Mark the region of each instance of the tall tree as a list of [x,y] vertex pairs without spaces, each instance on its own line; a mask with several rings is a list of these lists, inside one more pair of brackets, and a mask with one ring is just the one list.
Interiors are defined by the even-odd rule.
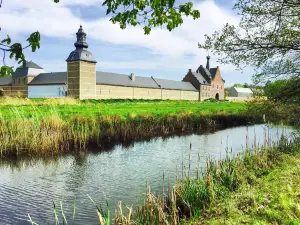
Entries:
[[210,36],[205,34],[205,41],[203,44],[199,43],[199,47],[209,49],[213,52],[221,57],[219,62],[224,63],[230,63],[234,65],[239,69],[244,69],[247,65],[252,67],[257,71],[253,78],[254,83],[258,84],[261,83],[265,84],[266,80],[275,80],[283,78],[300,77],[300,0],[238,0],[234,7],[242,18],[237,26],[226,24],[221,31],[217,31]]
[[[128,24],[134,26],[143,25],[144,34],[149,35],[152,27],[165,27],[170,31],[171,31],[183,23],[183,16],[190,16],[194,19],[200,18],[200,11],[193,9],[193,3],[189,2],[180,5],[176,4],[175,0],[105,0],[102,6],[106,7],[107,9],[106,15],[112,15],[110,20],[113,24],[118,23],[121,29],[125,29]],[[13,74],[13,68],[5,64],[6,53],[24,66],[25,66],[26,62],[25,56],[23,52],[26,48],[30,48],[34,52],[38,48],[40,48],[40,34],[38,31],[31,34],[27,40],[27,44],[24,48],[21,43],[12,43],[10,36],[9,36],[0,42],[0,49],[3,53],[3,65],[0,69],[0,76],[7,76]],[[0,10],[1,8],[4,0],[0,0]],[[52,0],[53,2],[57,3],[61,0]]]

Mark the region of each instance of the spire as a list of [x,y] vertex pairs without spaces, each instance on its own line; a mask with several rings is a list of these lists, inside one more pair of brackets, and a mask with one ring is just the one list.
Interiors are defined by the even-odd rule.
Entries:
[[207,62],[206,67],[209,71],[210,70],[210,66],[209,59],[210,61],[210,56],[207,56]]
[[208,50],[207,62],[206,67],[209,71],[210,69],[210,65],[209,61],[210,59],[209,52]]
[[86,41],[86,34],[82,28],[82,25],[80,25],[80,29],[79,27],[77,34],[76,32],[77,40],[78,41],[74,43],[74,46],[77,47],[75,48],[79,50],[82,49],[87,49],[88,47],[88,45]]

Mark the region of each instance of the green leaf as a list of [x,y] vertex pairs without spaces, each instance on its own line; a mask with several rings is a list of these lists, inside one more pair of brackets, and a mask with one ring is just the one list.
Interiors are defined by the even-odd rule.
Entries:
[[7,43],[9,46],[11,43],[11,37],[10,39],[9,35],[6,36],[8,37],[0,42],[3,43]]
[[1,65],[0,72],[0,77],[9,76],[11,76],[13,73],[13,67],[5,66],[6,65],[2,66]]

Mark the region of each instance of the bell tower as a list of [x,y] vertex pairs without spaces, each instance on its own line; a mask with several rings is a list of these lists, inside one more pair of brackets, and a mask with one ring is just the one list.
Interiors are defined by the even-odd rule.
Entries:
[[81,25],[76,35],[78,40],[73,45],[77,48],[73,51],[72,51],[67,59],[67,89],[68,87],[67,95],[74,98],[85,99],[96,99],[96,62],[91,53],[87,50],[88,46],[86,39],[86,34],[83,29]]

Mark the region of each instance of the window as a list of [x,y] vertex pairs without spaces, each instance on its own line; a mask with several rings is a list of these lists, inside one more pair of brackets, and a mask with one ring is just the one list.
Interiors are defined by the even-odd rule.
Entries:
[[214,88],[214,84],[212,84],[212,88]]
[[26,78],[24,78],[24,84],[26,84]]
[[202,92],[202,97],[204,97],[204,92]]
[[210,91],[210,87],[208,87],[208,91]]
[[18,81],[19,85],[21,83],[21,79],[19,77]]
[[222,84],[220,87],[221,91],[222,89]]
[[217,84],[217,88],[218,90],[218,86]]
[[207,98],[208,94],[206,91],[206,96]]

